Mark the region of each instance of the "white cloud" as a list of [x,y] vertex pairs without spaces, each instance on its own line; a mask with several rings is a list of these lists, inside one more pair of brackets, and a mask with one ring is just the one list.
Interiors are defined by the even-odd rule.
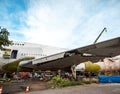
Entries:
[[[104,1],[106,2],[97,1],[91,0],[93,1],[85,0],[87,1],[75,0],[53,0],[49,1],[45,0],[30,0],[30,1],[27,5],[29,6],[28,7],[27,11],[19,11],[16,13],[11,14],[12,16],[6,18],[8,21],[6,24],[10,27],[13,27],[10,30],[12,34],[12,39],[15,40],[19,40],[42,44],[49,45],[66,48],[73,48],[87,45],[93,43],[94,41],[105,26],[108,28],[108,32],[103,34],[100,38],[99,41],[101,41],[119,36],[120,36],[120,23],[119,25],[120,20],[119,13],[120,15],[119,8],[120,3],[113,2]],[[16,23],[12,23],[11,20],[7,19],[12,19],[14,18],[20,21],[20,25],[16,26]],[[24,38],[20,36],[17,36],[16,33],[20,35],[20,34],[24,34]],[[18,28],[13,28],[16,27]]]
[[[71,43],[75,37],[74,34],[75,30],[74,32],[73,30],[79,22],[79,20],[83,15],[82,10],[80,10],[80,5],[81,4],[77,4],[77,2],[74,2],[74,4],[69,2],[69,5],[66,1],[64,4],[54,3],[55,7],[50,5],[46,6],[48,5],[41,4],[41,2],[40,1],[34,2],[32,1],[30,4],[29,8],[27,12],[27,17],[25,21],[29,28],[25,29],[23,27],[23,32],[22,32],[26,37],[26,39],[30,42],[34,42],[43,44],[52,45],[60,47],[68,47]],[[78,15],[78,8],[80,11],[79,12],[80,14]]]

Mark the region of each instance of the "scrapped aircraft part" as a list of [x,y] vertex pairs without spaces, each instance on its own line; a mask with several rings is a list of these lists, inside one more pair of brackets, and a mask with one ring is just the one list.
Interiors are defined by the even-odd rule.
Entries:
[[114,71],[117,70],[115,71],[120,70],[120,59],[106,58],[102,61],[104,62],[97,62],[96,64],[100,66],[101,67],[101,71],[112,71],[110,70]]
[[110,56],[108,57],[113,57],[120,54],[120,37],[112,39],[105,41],[101,42],[91,45],[90,45],[84,47],[78,48],[78,51],[82,53],[87,53],[91,54],[95,56],[101,56],[106,57]]
[[75,79],[76,79],[76,71],[75,67],[77,66],[73,65],[71,67],[72,74]]
[[92,61],[83,62],[85,63],[85,71],[92,71],[90,72],[100,71],[100,66],[91,62]]
[[[66,51],[68,49],[55,47],[44,45],[39,44],[24,42],[15,42],[15,41],[11,44],[13,45],[5,46],[4,49],[0,50],[0,73],[3,73],[7,71],[12,72],[17,70],[15,69],[21,68],[22,70],[27,68],[28,69],[35,68],[33,64],[31,64],[33,63],[28,60],[30,59],[26,59],[27,60],[29,61],[26,61],[23,63],[21,63],[21,66],[18,67],[19,64],[18,63],[25,60],[24,58],[23,60],[23,58],[27,57],[32,58],[30,57],[34,57],[33,59],[41,58],[51,55],[62,52]],[[21,67],[22,66],[22,69]]]
[[12,72],[17,71],[18,66],[21,61],[34,59],[34,57],[24,57],[26,58],[19,59],[14,61],[7,64],[2,67],[2,70]]
[[84,53],[81,55],[86,56],[94,56],[92,54],[88,53]]
[[[52,54],[54,55],[47,56],[40,58],[36,59],[32,61],[32,65],[31,64],[31,63],[30,63],[23,65],[23,66],[27,66],[28,65],[29,67],[29,64],[34,66],[36,68],[43,70],[49,70],[68,69],[68,67],[70,71],[71,66],[75,64],[76,65],[86,61],[97,62],[100,60],[102,60],[106,57],[113,57],[117,55],[120,55],[120,37],[119,37],[117,38],[116,38],[105,41],[90,45],[74,49],[65,51],[65,52],[57,54]],[[101,70],[102,69],[99,65],[95,64],[96,65],[91,64],[93,68],[94,67],[97,67],[99,70],[99,66]]]
[[74,56],[63,58],[62,58],[55,60],[45,62],[36,64],[33,66],[37,66],[35,67],[42,70],[53,70],[54,71],[59,69],[63,70],[67,70],[70,71],[71,66],[75,64],[76,65],[80,64],[80,62],[86,62],[84,61],[89,60],[93,62],[97,62],[99,60],[103,58],[104,57],[83,57],[80,55],[74,55]]
[[97,72],[100,71],[116,71],[120,70],[120,58],[114,59],[116,58],[104,58],[103,61],[101,61],[94,63],[90,61],[87,61],[79,64],[75,67],[76,71],[82,71],[80,72],[85,71]]
[[61,52],[63,53],[60,53],[52,55],[45,57],[33,60],[32,64],[34,65],[35,64],[42,63],[50,61],[55,60],[62,58],[64,58],[64,56],[65,52]]
[[120,55],[113,57],[113,59],[120,59]]
[[20,68],[21,67],[29,63],[32,63],[32,60],[24,60],[26,61],[21,61],[19,64]]
[[77,50],[79,49],[75,49],[70,51],[65,52],[64,57],[67,57],[80,54],[81,55],[83,54]]
[[2,50],[4,54],[3,55],[4,60],[5,59],[9,59],[10,57],[11,49],[5,49],[3,50]]
[[76,71],[81,71],[81,72],[85,71],[85,63],[82,63],[78,64],[75,68]]
[[96,65],[100,66],[100,71],[102,71],[106,68],[103,67],[105,67],[104,62],[100,61],[94,64],[98,64]]

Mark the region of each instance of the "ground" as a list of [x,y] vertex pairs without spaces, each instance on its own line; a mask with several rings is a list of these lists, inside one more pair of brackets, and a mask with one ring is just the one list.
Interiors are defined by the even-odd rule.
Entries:
[[3,93],[1,94],[25,94],[25,90],[27,86],[30,86],[30,90],[29,94],[120,94],[120,84],[118,83],[101,84],[93,84],[85,85],[71,86],[62,88],[52,89],[48,88],[50,89],[47,88],[46,82],[35,81],[32,81],[28,82],[19,82],[15,83],[17,82],[11,83],[12,82],[6,83],[1,83],[1,84],[3,88]]
[[27,86],[31,87],[30,88],[30,91],[36,91],[43,90],[48,88],[46,82],[36,81],[16,81],[12,82],[9,82],[1,83],[2,89],[3,89],[2,94],[15,94],[19,92],[25,92]]
[[[31,92],[28,94],[120,94],[120,84],[93,84],[89,85],[85,85],[73,86],[57,89],[50,89],[38,91]],[[23,93],[15,93],[18,94],[25,94]]]

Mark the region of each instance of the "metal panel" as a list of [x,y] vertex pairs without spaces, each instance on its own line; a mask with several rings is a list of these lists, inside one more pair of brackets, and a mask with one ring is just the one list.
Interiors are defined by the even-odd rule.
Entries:
[[42,58],[34,60],[33,60],[32,64],[42,63],[47,62],[53,60],[60,59],[58,58],[63,58],[65,53],[63,52],[61,53],[60,53],[53,55]]
[[[70,68],[73,64],[77,64],[76,65],[82,62],[87,61],[97,62],[97,61],[106,57],[113,57],[117,55],[120,55],[120,37],[113,39],[102,42],[87,46],[71,50],[57,54],[34,60],[33,61],[32,63],[34,67],[42,70],[48,70],[48,69],[50,70],[65,69],[69,67]],[[92,55],[90,56],[85,56],[82,54],[87,53]],[[67,54],[70,54],[66,57],[63,57]]]
[[[47,61],[41,62],[37,62],[37,64],[35,64],[36,67],[42,70],[48,70],[46,69],[53,70],[60,69],[64,69],[69,67],[70,68],[73,64],[77,64],[76,65],[82,62],[87,61],[97,62],[98,61],[101,59],[105,58],[106,57],[112,57],[118,55],[120,55],[120,37],[118,38],[117,38],[110,40],[95,44],[80,48],[75,49],[68,51],[64,52],[67,53],[76,53],[77,51],[77,54],[74,54],[68,57],[56,59],[50,60],[50,59]],[[93,55],[91,56],[83,56],[79,53],[89,53]],[[56,56],[55,54],[54,56]]]

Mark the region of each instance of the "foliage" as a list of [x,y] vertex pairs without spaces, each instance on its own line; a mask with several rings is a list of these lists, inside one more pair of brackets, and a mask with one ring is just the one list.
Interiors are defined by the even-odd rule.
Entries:
[[[54,88],[58,87],[62,87],[62,84],[66,81],[59,76],[54,76],[56,77],[53,77],[50,83],[51,87]],[[69,79],[68,81],[65,82],[69,83]]]
[[[92,82],[93,81],[87,81],[83,80],[82,83],[87,84],[91,84]],[[94,83],[95,82],[93,82],[93,83]]]
[[81,85],[85,84],[81,82],[83,81],[70,81],[71,82],[67,84],[65,83],[64,82],[63,87],[70,86]]
[[97,83],[97,80],[95,79],[86,78],[79,81],[71,81],[68,79],[62,78],[59,76],[55,76],[55,78],[54,76],[50,82],[49,81],[49,86],[52,88],[57,88],[69,86],[81,85],[88,84]]
[[49,84],[51,86],[49,87],[56,88],[61,87],[72,86],[85,84],[81,81],[70,81],[69,79],[61,78],[60,76],[56,76],[54,77],[53,77]]
[[12,44],[12,40],[11,42],[8,38],[9,34],[10,35],[7,29],[6,28],[2,28],[0,31],[0,49],[3,49],[3,46],[8,46]]

